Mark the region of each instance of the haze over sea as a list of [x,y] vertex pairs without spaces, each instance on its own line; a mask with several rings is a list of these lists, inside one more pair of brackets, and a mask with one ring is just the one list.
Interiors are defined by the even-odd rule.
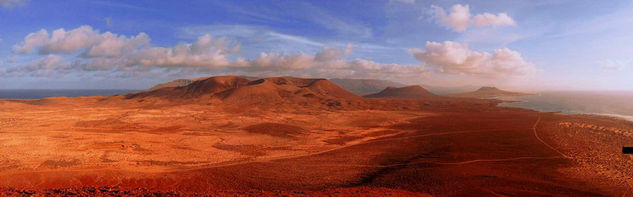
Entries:
[[36,99],[48,97],[60,97],[62,96],[67,97],[90,96],[109,96],[119,94],[126,94],[139,91],[137,90],[131,90],[109,89],[51,89],[0,89],[0,99]]
[[612,116],[628,119],[633,121],[633,91],[552,91],[548,92],[542,92],[535,95],[520,97],[521,102],[502,103],[501,106],[517,107],[531,109],[539,111],[552,112],[558,112],[570,114],[590,114]]

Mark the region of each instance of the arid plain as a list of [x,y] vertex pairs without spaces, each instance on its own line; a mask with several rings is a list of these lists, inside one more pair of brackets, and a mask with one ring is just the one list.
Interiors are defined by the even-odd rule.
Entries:
[[468,98],[445,97],[430,94],[420,87],[392,88],[365,98],[351,93],[326,80],[283,77],[258,79],[226,76],[200,79],[183,87],[168,87],[135,94],[106,97],[47,98],[34,100],[18,99],[0,99],[0,194],[30,195],[35,193],[64,195],[77,194],[91,195],[148,193],[170,195],[198,194],[241,195],[422,195],[444,196],[463,195],[486,196],[594,196],[633,195],[633,157],[621,154],[621,146],[633,145],[633,123],[613,118],[583,115],[565,115],[512,108],[496,107],[499,101]]

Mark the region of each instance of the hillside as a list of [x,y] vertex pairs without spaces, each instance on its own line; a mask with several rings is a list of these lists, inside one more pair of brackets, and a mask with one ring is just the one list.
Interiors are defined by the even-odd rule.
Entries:
[[203,77],[201,78],[192,78],[178,79],[164,83],[158,84],[147,90],[150,91],[151,91],[163,88],[174,87],[180,87],[188,85],[194,82],[195,81],[202,80],[207,78],[209,77]]
[[163,98],[161,99],[184,101],[195,101],[218,100],[225,103],[236,104],[252,104],[257,103],[261,104],[282,102],[301,103],[339,99],[348,100],[360,99],[360,97],[343,89],[326,79],[309,79],[289,77],[273,77],[254,80],[250,80],[245,77],[237,76],[216,76],[200,80],[194,81],[187,85],[178,87],[165,87],[140,93],[127,95],[126,99]]
[[[188,78],[178,79],[171,81],[159,84],[156,85],[148,89],[147,91],[151,91],[163,88],[169,88],[186,86],[191,84],[191,83],[209,78],[210,77],[201,77],[197,78]],[[259,78],[247,76],[239,76],[250,80],[254,80]]]
[[417,99],[421,99],[438,98],[438,96],[428,91],[422,87],[418,85],[408,86],[399,88],[393,87],[388,87],[381,91],[377,93],[364,96],[366,98],[396,98]]
[[[371,79],[358,79],[336,78],[330,79],[330,81],[342,88],[348,91],[358,95],[363,95],[372,94],[383,90],[388,87],[404,87],[409,85],[400,83],[387,80]],[[467,91],[476,88],[471,86],[455,87],[432,86],[430,85],[421,85],[429,91],[435,94],[454,94]],[[195,81],[202,80],[209,77],[201,77],[199,78],[188,78],[178,79],[164,83],[156,85],[147,91],[151,91],[163,88],[170,87],[180,87],[188,85]],[[258,77],[242,76],[243,77],[250,80],[254,80],[259,79]]]
[[347,90],[358,95],[362,95],[375,93],[380,91],[388,87],[403,87],[408,85],[386,80],[370,79],[352,79],[338,78],[334,78],[329,81],[331,81],[342,88]]

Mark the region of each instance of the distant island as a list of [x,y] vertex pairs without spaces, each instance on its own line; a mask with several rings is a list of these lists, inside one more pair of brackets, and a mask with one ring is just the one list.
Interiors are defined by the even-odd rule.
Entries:
[[485,86],[480,88],[475,91],[463,93],[451,94],[446,95],[446,96],[457,97],[474,98],[483,99],[497,99],[504,100],[504,98],[522,96],[533,95],[533,93],[514,92],[502,90],[495,87],[487,86]]

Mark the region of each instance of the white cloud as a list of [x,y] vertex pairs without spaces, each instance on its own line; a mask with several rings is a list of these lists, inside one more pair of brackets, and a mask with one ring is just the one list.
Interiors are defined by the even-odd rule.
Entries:
[[[322,52],[323,46],[344,46],[351,42],[338,42],[331,40],[321,40],[317,38],[310,38],[276,31],[265,26],[245,25],[199,25],[185,27],[176,32],[176,36],[183,39],[194,39],[199,36],[209,34],[215,37],[228,37],[231,41],[238,42],[243,47],[240,56],[249,59],[254,59],[259,57],[262,52],[280,54],[315,54]],[[397,59],[403,59],[410,58],[409,54],[403,53],[406,48],[394,47],[390,47],[363,42],[352,42],[354,50],[353,54],[347,53],[344,58],[350,59],[370,57],[376,61],[393,61],[395,53]],[[321,53],[319,58],[323,57]]]
[[479,52],[471,50],[467,45],[449,41],[443,43],[431,42],[427,42],[425,49],[410,49],[409,52],[418,60],[424,64],[433,67],[437,72],[451,74],[457,74],[496,78],[505,78],[530,74],[537,71],[532,63],[525,61],[522,57],[520,53],[506,48],[494,50],[492,54],[485,52]]
[[25,4],[29,2],[31,0],[0,0],[0,7],[7,8],[12,8],[25,5]]
[[473,17],[472,22],[474,25],[479,26],[512,26],[516,25],[516,22],[510,17],[505,13],[500,13],[496,15],[488,13],[482,13],[484,14],[479,14]]
[[[208,34],[200,35],[193,44],[183,42],[171,47],[157,47],[151,46],[149,36],[143,33],[130,37],[114,34],[110,32],[100,33],[89,26],[82,26],[69,31],[61,29],[55,30],[51,36],[45,29],[27,35],[22,43],[14,47],[15,52],[26,53],[33,53],[36,49],[39,55],[49,55],[38,60],[4,71],[12,75],[27,74],[38,76],[45,76],[57,73],[63,74],[72,71],[97,71],[118,73],[119,76],[129,75],[120,73],[134,73],[158,69],[166,69],[170,71],[193,74],[198,73],[214,73],[237,74],[260,76],[289,75],[311,77],[321,77],[388,78],[418,77],[426,72],[422,66],[414,65],[382,64],[368,60],[360,59],[349,61],[343,59],[353,52],[354,46],[350,44],[343,47],[323,46],[321,50],[313,55],[304,53],[285,54],[281,53],[263,53],[252,59],[247,59],[239,57],[230,58],[240,51],[240,46],[227,38],[214,38]],[[311,43],[298,37],[281,36],[282,39],[298,40],[302,42]],[[67,57],[75,55],[67,61],[56,53]]]
[[343,51],[337,50],[333,48],[328,46],[324,46],[322,51],[318,52],[315,56],[315,60],[320,61],[328,61],[342,58],[347,55],[351,54],[352,50],[353,50],[354,46],[350,44],[347,44],[345,50]]
[[101,75],[108,73],[117,77],[136,76],[140,73],[159,71],[165,74],[199,75],[208,74],[226,74],[260,76],[275,76],[286,75],[302,77],[345,78],[373,78],[393,80],[404,82],[419,83],[423,78],[436,77],[431,75],[438,73],[451,75],[458,74],[484,79],[498,79],[529,74],[536,71],[533,65],[523,59],[519,53],[505,48],[496,50],[492,53],[472,51],[467,45],[448,41],[443,43],[427,42],[425,49],[410,49],[409,53],[424,64],[418,65],[384,64],[365,59],[346,60],[356,47],[350,44],[343,46],[323,46],[320,51],[312,53],[285,53],[265,52],[249,59],[238,56],[240,45],[225,37],[215,38],[208,34],[204,34],[191,43],[182,42],[171,47],[156,47],[151,45],[149,36],[143,33],[129,37],[108,32],[102,33],[86,25],[69,31],[57,30],[53,32],[61,32],[50,36],[45,29],[28,35],[22,44],[15,46],[16,52],[32,53],[37,50],[37,55],[46,55],[40,59],[6,69],[0,75],[17,76],[21,75],[48,76],[73,72],[86,73],[95,73]]
[[466,30],[471,26],[477,26],[481,27],[486,26],[515,26],[516,22],[510,17],[506,13],[492,14],[488,13],[478,14],[473,17],[470,12],[470,9],[468,5],[455,4],[451,7],[450,12],[447,13],[443,8],[433,5],[431,7],[429,11],[432,16],[436,19],[438,23],[453,29],[458,32],[462,32]]
[[49,34],[47,30],[43,29],[37,32],[28,34],[22,43],[13,47],[13,51],[21,53],[31,53],[33,50],[38,49],[38,53],[43,55],[50,54],[68,54],[76,52],[80,50],[85,50],[83,54],[91,57],[102,56],[119,56],[134,49],[148,44],[150,40],[148,36],[144,33],[140,33],[136,36],[128,37],[116,35],[110,32],[101,33],[89,26],[79,26],[81,27],[68,31],[62,29],[58,29]]
[[428,73],[423,67],[415,65],[384,64],[364,59],[356,59],[351,61],[347,61],[340,59],[334,59],[323,61],[316,58],[312,55],[304,54],[283,55],[264,53],[259,57],[251,61],[242,60],[239,71],[258,76],[277,76],[284,75],[310,77],[335,78],[373,78],[397,80],[408,80],[412,81],[421,77]]
[[73,70],[72,65],[61,56],[53,55],[48,55],[34,61],[27,63],[18,67],[7,68],[2,74],[10,76],[21,76],[27,74],[33,76],[49,76],[62,73],[67,73]]
[[348,45],[340,48],[326,46],[319,52],[314,55],[304,54],[287,54],[263,53],[258,57],[252,60],[239,59],[234,62],[234,70],[251,75],[262,76],[277,76],[284,75],[310,77],[315,77],[332,78],[336,77],[345,78],[375,78],[399,80],[419,78],[428,72],[423,67],[416,65],[384,64],[364,59],[358,59],[347,61],[342,58],[351,53],[353,46]]
[[45,40],[40,40],[43,42],[39,51],[40,54],[63,53],[69,53],[95,44],[96,38],[100,35],[93,31],[91,27],[87,26],[82,26],[82,27],[75,29],[71,31],[67,32],[63,29],[60,29],[53,31],[50,38],[48,38],[48,33],[45,31],[41,32],[37,37],[38,41],[40,38],[40,36],[46,36]]
[[48,39],[48,34],[46,30],[43,29],[37,32],[28,34],[25,38],[23,43],[21,45],[17,45],[13,47],[13,50],[17,52],[24,53],[31,53],[34,48],[42,43],[47,39]]
[[140,47],[146,46],[149,44],[150,40],[149,36],[144,33],[140,33],[136,36],[128,38],[124,36],[118,36],[110,32],[106,32],[98,36],[91,46],[84,47],[86,50],[82,55],[90,57],[117,57],[121,56],[126,53],[132,52]]
[[227,59],[227,55],[239,52],[240,48],[238,45],[230,49],[225,39],[220,39],[214,40],[210,35],[206,34],[198,38],[196,42],[190,44],[188,43],[181,43],[171,48],[153,47],[139,49],[133,54],[131,58],[136,59],[137,62],[143,65],[174,67],[182,66],[199,67],[226,66],[232,63]]

